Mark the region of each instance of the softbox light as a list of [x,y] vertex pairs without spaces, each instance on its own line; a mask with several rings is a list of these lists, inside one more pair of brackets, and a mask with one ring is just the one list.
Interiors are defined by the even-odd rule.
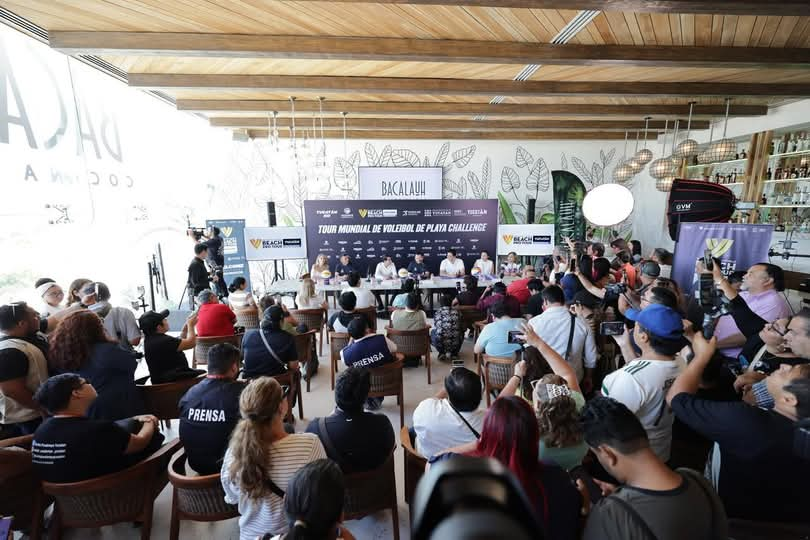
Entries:
[[733,192],[728,188],[722,185],[701,181],[682,179],[676,179],[673,183],[669,196],[667,216],[670,236],[673,241],[677,241],[678,224],[682,222],[710,222],[717,223],[728,222],[735,209],[735,197]]

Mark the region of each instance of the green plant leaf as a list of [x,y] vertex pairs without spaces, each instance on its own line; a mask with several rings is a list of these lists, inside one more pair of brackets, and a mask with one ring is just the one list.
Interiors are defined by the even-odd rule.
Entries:
[[553,213],[544,213],[537,222],[537,223],[542,224],[554,224],[555,222],[555,217]]
[[498,191],[498,197],[499,203],[504,220],[504,224],[517,224],[517,221],[508,202],[502,193]]

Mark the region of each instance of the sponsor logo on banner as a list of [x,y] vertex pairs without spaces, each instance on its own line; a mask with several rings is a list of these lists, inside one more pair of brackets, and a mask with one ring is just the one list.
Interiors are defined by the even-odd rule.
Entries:
[[261,239],[251,239],[249,240],[251,244],[255,249],[259,249],[261,247],[262,241]]
[[502,235],[503,240],[508,244],[511,244],[513,240],[513,235]]
[[225,237],[230,237],[233,232],[233,228],[231,227],[223,227],[221,230],[221,231]]
[[508,234],[506,235],[502,235],[504,242],[511,245],[521,245],[544,244],[551,244],[551,239],[550,235],[512,235]]
[[353,218],[354,216],[353,211],[352,213],[351,208],[347,207],[344,207],[343,212],[341,215],[341,218]]
[[734,243],[734,240],[730,239],[710,238],[705,241],[707,247],[711,252],[712,256],[719,258],[720,257],[729,251]]
[[302,240],[299,238],[290,238],[288,239],[250,239],[250,243],[256,249],[275,249],[285,247],[302,247]]
[[474,215],[476,216],[487,215],[488,213],[487,209],[467,209],[467,215]]
[[330,218],[333,216],[338,214],[338,211],[334,209],[323,209],[319,210],[316,210],[316,214],[319,216],[326,218]]
[[392,218],[398,216],[398,211],[395,209],[373,209],[359,208],[358,212],[361,218]]
[[365,218],[367,216],[368,212],[368,210],[364,208],[361,208],[357,210],[361,218]]
[[405,209],[407,210],[402,210],[402,213],[403,217],[413,217],[422,215],[422,210],[409,210]]
[[683,212],[690,211],[693,203],[689,202],[691,203],[677,203],[675,208],[676,212]]

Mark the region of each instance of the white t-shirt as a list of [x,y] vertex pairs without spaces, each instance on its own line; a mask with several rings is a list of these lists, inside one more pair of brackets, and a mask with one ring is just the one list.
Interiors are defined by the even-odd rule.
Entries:
[[398,276],[396,266],[394,263],[388,266],[384,265],[386,264],[382,262],[377,264],[375,272],[375,278],[382,280],[389,280],[396,279]]
[[323,293],[316,293],[314,296],[307,299],[302,298],[300,295],[296,295],[295,302],[299,309],[320,309],[326,300]]
[[104,319],[103,322],[104,329],[108,336],[116,340],[127,349],[131,348],[131,340],[141,336],[141,332],[134,315],[132,311],[123,307],[113,307]]
[[443,275],[457,276],[464,275],[465,271],[465,268],[463,260],[457,257],[453,263],[449,259],[445,258],[440,265],[440,274]]
[[232,309],[242,309],[250,307],[255,304],[251,292],[246,290],[237,290],[230,293],[228,297],[228,301]]
[[474,267],[478,267],[481,271],[481,273],[489,275],[495,275],[494,267],[494,263],[491,259],[486,261],[479,259],[474,262]]
[[[232,455],[229,449],[225,454],[221,471],[221,481],[225,495],[224,499],[227,504],[238,504],[240,537],[241,540],[254,540],[267,533],[274,534],[287,533],[288,524],[284,509],[284,500],[272,493],[267,494],[261,501],[254,501],[242,493],[238,485],[231,481],[229,470],[232,460]],[[270,478],[280,489],[286,491],[288,482],[299,469],[310,462],[327,457],[323,447],[317,435],[309,433],[299,433],[289,435],[269,446]]]
[[641,422],[647,432],[651,448],[664,463],[669,460],[671,447],[673,414],[665,399],[667,392],[682,368],[680,361],[665,361],[636,359],[626,365],[621,369],[607,375],[603,381],[601,390],[603,395],[617,400],[629,408]]
[[[415,409],[413,415],[413,427],[416,433],[416,449],[421,455],[428,457],[438,454],[444,450],[474,441],[476,437],[451,406],[448,399],[429,398],[422,401]],[[461,414],[480,435],[487,411],[484,408],[469,412],[461,412]]]
[[348,287],[342,292],[346,292],[350,291],[354,293],[356,297],[356,302],[355,309],[360,309],[374,306],[376,305],[376,301],[371,291],[360,286],[361,287]]

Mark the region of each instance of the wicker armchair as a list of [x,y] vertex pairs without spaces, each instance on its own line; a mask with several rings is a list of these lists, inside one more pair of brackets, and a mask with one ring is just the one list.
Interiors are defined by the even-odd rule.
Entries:
[[204,376],[200,376],[162,384],[136,385],[141,394],[147,414],[152,414],[160,420],[165,422],[170,426],[171,419],[179,419],[180,415],[179,406],[179,401],[188,390],[190,388],[203,380]]
[[224,502],[224,493],[219,474],[200,476],[187,476],[185,467],[187,458],[184,451],[173,457],[168,470],[169,480],[173,487],[170,533],[169,540],[179,540],[180,520],[188,520],[202,522],[210,522],[230,519],[239,516],[237,505],[230,505]]
[[376,333],[377,331],[377,310],[375,306],[371,306],[366,308],[359,308],[354,311],[357,313],[365,315],[373,332]]
[[309,330],[315,330],[320,334],[319,345],[319,356],[323,354],[323,343],[325,335],[325,331],[327,312],[325,309],[308,309],[290,310],[290,314],[299,322],[297,323],[306,325]]
[[383,465],[377,469],[361,473],[349,474],[345,476],[344,521],[361,518],[386,509],[390,509],[392,514],[393,536],[395,540],[399,540],[399,527],[395,470],[393,452]]
[[350,341],[350,337],[348,333],[329,332],[330,352],[330,367],[331,387],[334,391],[336,374],[339,370],[340,356],[340,351],[348,345]]
[[404,496],[405,502],[410,505],[413,499],[414,494],[419,481],[425,472],[425,468],[428,460],[415,450],[414,444],[410,437],[410,433],[407,426],[402,426],[400,435],[401,445],[403,449],[404,457],[404,479],[405,483]]
[[476,306],[459,305],[454,308],[458,311],[461,316],[462,322],[462,326],[463,332],[469,330],[474,333],[475,331],[474,322],[486,320],[487,317],[485,313],[477,309]]
[[289,369],[286,373],[272,376],[282,386],[289,386],[290,390],[287,396],[288,404],[288,413],[286,421],[294,424],[294,416],[293,412],[295,403],[297,400],[298,407],[299,419],[303,419],[303,409],[302,388],[301,381],[302,377],[300,369]]
[[424,356],[427,369],[427,376],[428,384],[431,384],[431,354],[430,325],[420,330],[403,331],[387,327],[386,332],[388,338],[397,345],[397,352],[403,353],[405,356],[418,357]]
[[168,476],[165,468],[169,458],[181,448],[180,439],[175,439],[162,447],[152,455],[133,466],[125,470],[89,480],[73,483],[59,484],[43,482],[42,487],[45,494],[53,497],[55,501],[54,518],[51,527],[51,538],[62,539],[63,527],[80,528],[95,528],[121,522],[142,522],[141,531],[141,540],[148,540],[151,536],[152,521],[154,500],[168,482]]
[[396,362],[373,368],[369,368],[370,376],[370,389],[368,397],[372,398],[377,397],[396,396],[400,411],[401,426],[404,426],[404,390],[402,369],[404,363],[400,360]]
[[233,309],[236,316],[236,326],[240,326],[246,329],[246,330],[259,328],[260,318],[258,308],[253,307]]
[[491,391],[494,390],[500,391],[505,387],[514,373],[514,366],[517,361],[516,356],[508,357],[504,357],[492,356],[484,354],[483,359],[484,388],[487,402],[487,407],[491,406]]
[[200,365],[207,365],[208,359],[208,352],[213,346],[222,343],[228,343],[240,348],[244,333],[224,336],[196,337],[196,344],[193,351],[192,363],[192,367],[195,368]]
[[0,440],[0,516],[13,516],[11,529],[17,531],[27,531],[32,540],[38,540],[42,539],[43,519],[43,510],[50,502],[46,504],[40,483],[33,470],[30,448],[33,435]]
[[298,362],[302,366],[303,372],[303,376],[306,381],[306,391],[310,393],[310,384],[313,373],[313,369],[314,349],[317,331],[313,329],[303,333],[295,335],[294,338]]

